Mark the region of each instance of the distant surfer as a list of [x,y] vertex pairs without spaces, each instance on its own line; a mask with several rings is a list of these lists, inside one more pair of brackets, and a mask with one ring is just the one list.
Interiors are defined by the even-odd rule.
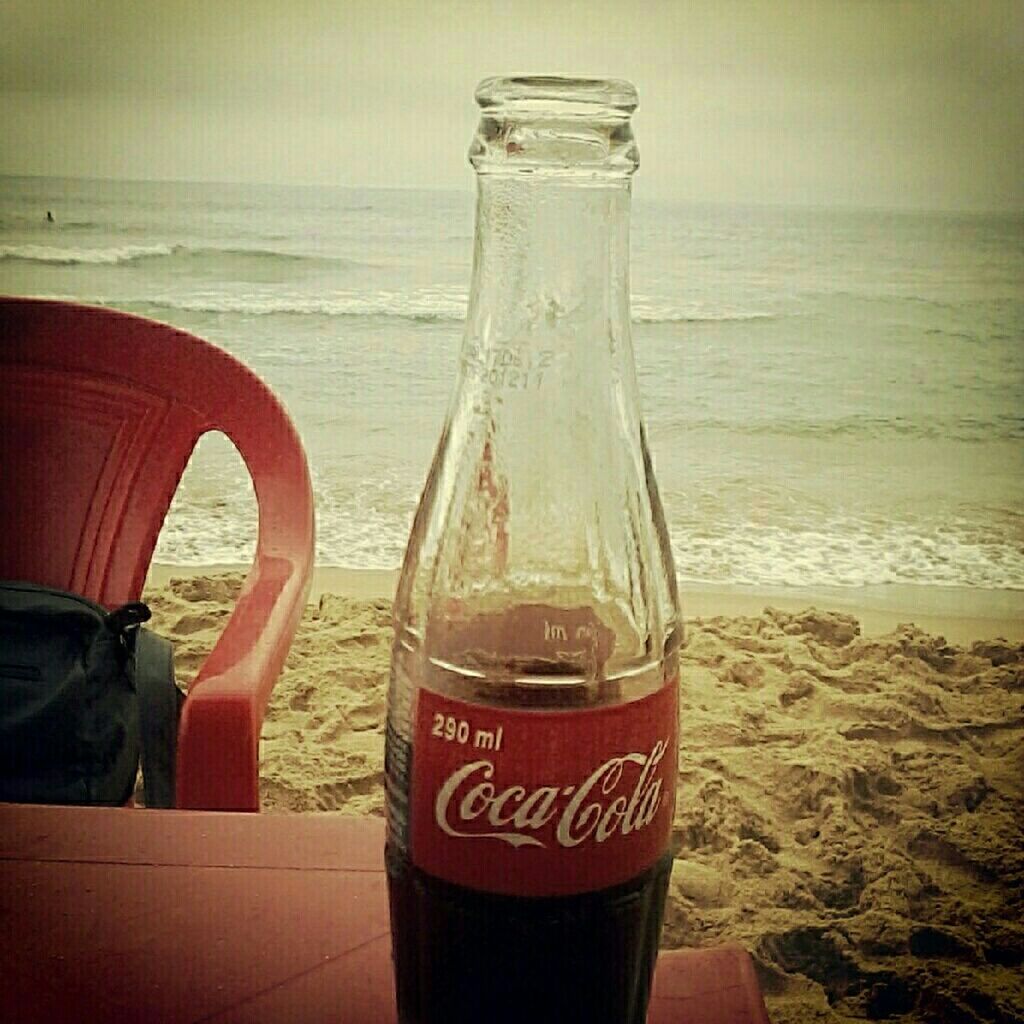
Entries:
[[46,216],[47,221],[50,223],[54,223],[55,221],[52,211],[48,210]]

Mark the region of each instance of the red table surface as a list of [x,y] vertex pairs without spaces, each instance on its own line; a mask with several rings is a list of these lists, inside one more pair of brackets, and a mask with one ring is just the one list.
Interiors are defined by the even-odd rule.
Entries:
[[[389,1024],[395,1020],[383,846],[383,823],[378,819],[0,805],[0,1008],[4,1019],[32,1022],[161,1022]],[[768,1020],[749,956],[740,948],[665,952],[658,959],[649,1024],[765,1024]]]

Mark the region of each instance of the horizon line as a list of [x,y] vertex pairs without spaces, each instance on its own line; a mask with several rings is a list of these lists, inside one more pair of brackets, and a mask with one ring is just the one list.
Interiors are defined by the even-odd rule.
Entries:
[[[687,206],[756,207],[917,214],[1024,216],[1024,207],[999,206],[985,207],[941,207],[916,205],[898,206],[866,203],[749,199],[718,199],[651,194],[641,197],[643,201],[650,200]],[[465,187],[437,185],[396,185],[345,183],[262,181],[242,181],[225,179],[175,178],[29,173],[19,173],[0,170],[0,178],[104,182],[133,184],[203,185],[266,188],[343,189],[469,193],[475,192],[475,180]]]

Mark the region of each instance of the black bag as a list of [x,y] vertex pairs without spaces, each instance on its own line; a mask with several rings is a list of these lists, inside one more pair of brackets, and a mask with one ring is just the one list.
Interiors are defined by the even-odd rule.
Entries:
[[129,603],[111,612],[79,595],[26,583],[0,581],[0,801],[43,803],[120,805],[126,802],[134,791],[141,757],[146,807],[171,807],[174,803],[174,771],[178,721],[184,696],[175,685],[171,643],[140,626],[151,617],[146,604]]

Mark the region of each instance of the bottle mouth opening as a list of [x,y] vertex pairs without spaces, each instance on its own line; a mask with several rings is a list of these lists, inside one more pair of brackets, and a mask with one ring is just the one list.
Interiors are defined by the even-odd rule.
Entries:
[[598,118],[607,117],[628,118],[638,105],[638,96],[635,88],[630,82],[623,80],[551,75],[517,75],[486,78],[479,83],[475,95],[478,104],[484,112],[494,112],[496,108],[537,112],[547,108],[553,113],[584,118]]
[[554,76],[518,76],[485,78],[476,89],[476,99],[481,109],[481,119],[468,155],[478,174],[531,174],[585,176],[602,179],[627,177],[637,169],[638,157],[629,119],[639,100],[632,84],[623,80]]

